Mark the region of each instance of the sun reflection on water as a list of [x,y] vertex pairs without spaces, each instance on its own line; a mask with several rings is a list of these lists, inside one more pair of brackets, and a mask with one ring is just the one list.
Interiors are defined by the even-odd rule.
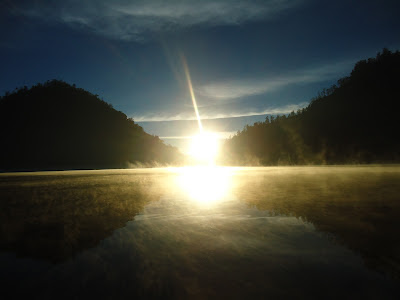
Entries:
[[193,167],[184,167],[179,171],[178,180],[178,184],[184,193],[188,195],[190,199],[202,204],[210,204],[218,202],[227,197],[231,188],[232,169],[230,168],[214,166],[197,166]]

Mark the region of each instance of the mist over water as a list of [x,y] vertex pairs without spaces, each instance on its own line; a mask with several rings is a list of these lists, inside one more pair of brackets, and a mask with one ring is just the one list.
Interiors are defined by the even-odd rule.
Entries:
[[42,298],[82,298],[117,299],[130,297],[147,298],[153,297],[172,298],[295,298],[375,298],[396,299],[399,295],[400,229],[400,166],[385,166],[276,167],[250,168],[198,167],[127,170],[77,171],[0,174],[0,276],[3,294],[7,296],[27,295]]

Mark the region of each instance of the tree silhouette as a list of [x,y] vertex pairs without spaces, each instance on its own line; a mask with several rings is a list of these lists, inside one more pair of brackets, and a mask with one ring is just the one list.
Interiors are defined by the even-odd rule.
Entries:
[[336,85],[322,91],[310,103],[306,108],[286,115],[266,117],[265,122],[247,126],[226,142],[223,148],[221,162],[227,164],[246,164],[255,162],[266,165],[287,164],[314,164],[371,163],[388,163],[400,161],[400,136],[398,128],[398,114],[397,109],[400,96],[398,85],[400,81],[400,51],[393,52],[384,48],[375,58],[359,61],[351,72],[350,76],[339,79]]
[[0,170],[76,169],[122,168],[136,162],[145,163],[157,162],[162,163],[176,163],[181,159],[179,151],[175,148],[164,144],[158,137],[145,133],[141,127],[121,112],[116,110],[109,104],[102,100],[98,96],[59,80],[52,80],[42,84],[38,84],[29,89],[21,88],[0,98],[0,137],[1,141],[0,156]]

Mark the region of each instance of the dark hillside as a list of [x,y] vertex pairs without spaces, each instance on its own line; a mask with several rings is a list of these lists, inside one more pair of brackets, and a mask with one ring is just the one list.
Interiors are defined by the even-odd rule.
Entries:
[[131,119],[91,93],[61,81],[53,80],[45,83],[36,85],[29,89],[25,88],[18,89],[12,93],[8,93],[0,99],[0,137],[1,141],[0,156],[0,170],[37,170],[109,168],[122,168],[136,162],[147,163],[155,162],[164,163],[173,163],[180,159],[180,155],[177,149],[166,145],[157,137],[148,134]]
[[271,117],[267,117],[266,121],[249,126],[227,141],[224,146],[225,159],[223,163],[236,164],[247,164],[258,163],[267,165],[286,164],[318,164],[325,163],[332,164],[355,163],[392,163],[400,161],[400,134],[398,122],[398,111],[400,99],[400,51],[393,52],[384,49],[377,57],[359,61],[355,66],[350,76],[338,80],[338,84],[325,90],[312,100],[309,106],[302,110],[286,115]]

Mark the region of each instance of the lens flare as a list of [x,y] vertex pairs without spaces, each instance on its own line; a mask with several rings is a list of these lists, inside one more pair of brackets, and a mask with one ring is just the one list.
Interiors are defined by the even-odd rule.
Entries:
[[193,158],[199,163],[215,164],[215,160],[217,155],[218,149],[218,135],[214,133],[204,132],[194,92],[187,62],[183,54],[181,56],[184,69],[193,106],[196,116],[198,122],[199,130],[199,134],[192,137],[191,144],[189,148],[188,154]]
[[198,123],[200,133],[202,133],[203,129],[201,120],[198,108],[197,103],[193,89],[190,74],[189,69],[185,58],[183,54],[182,57],[182,61],[189,89],[193,105]]

